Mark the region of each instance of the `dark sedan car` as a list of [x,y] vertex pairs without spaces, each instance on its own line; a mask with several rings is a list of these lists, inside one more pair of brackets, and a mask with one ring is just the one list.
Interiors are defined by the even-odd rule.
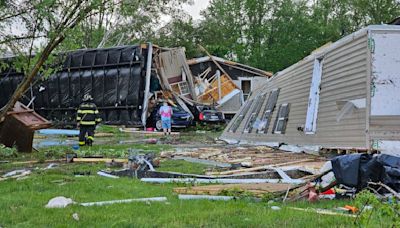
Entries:
[[[182,108],[178,106],[174,107],[173,105],[172,110],[173,108],[173,114],[171,120],[172,129],[173,128],[185,128],[191,125],[193,120],[190,114],[182,109]],[[150,117],[150,121],[157,130],[162,130],[161,116],[159,113],[160,105],[158,105],[153,111]]]
[[197,120],[201,123],[225,123],[225,119],[223,113],[218,111],[213,108],[209,106],[197,106],[196,109],[198,110],[196,114],[197,114]]

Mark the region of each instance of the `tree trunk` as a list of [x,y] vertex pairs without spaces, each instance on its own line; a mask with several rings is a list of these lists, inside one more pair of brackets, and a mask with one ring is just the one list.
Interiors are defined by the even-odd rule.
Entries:
[[22,81],[14,92],[10,100],[9,101],[3,108],[0,112],[0,123],[3,121],[8,111],[9,111],[13,108],[15,104],[23,95],[28,89],[33,80],[38,73],[40,69],[48,58],[51,53],[57,46],[60,43],[64,40],[64,36],[60,36],[51,40],[47,45],[43,52],[41,53],[40,57],[36,63],[34,67],[30,72]]

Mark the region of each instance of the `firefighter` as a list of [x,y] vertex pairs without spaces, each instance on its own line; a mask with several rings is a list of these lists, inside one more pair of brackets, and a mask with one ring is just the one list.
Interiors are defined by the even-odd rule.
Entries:
[[[81,103],[77,112],[77,126],[78,126],[80,130],[79,135],[79,145],[82,146],[86,145],[91,146],[94,140],[94,133],[96,125],[101,122],[101,119],[99,115],[99,112],[96,106],[93,101],[93,99],[90,94],[86,94],[83,99]],[[86,136],[87,133],[87,138]]]

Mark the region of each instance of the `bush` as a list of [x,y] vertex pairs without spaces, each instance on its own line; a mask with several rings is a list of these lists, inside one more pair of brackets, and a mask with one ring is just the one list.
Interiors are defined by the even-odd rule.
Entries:
[[0,145],[0,158],[13,158],[18,156],[18,154],[16,148],[13,147],[13,148],[6,147],[5,145],[1,144]]
[[[357,194],[355,202],[356,203],[356,207],[362,210],[359,220],[356,222],[360,225],[367,228],[372,219],[372,216],[375,221],[380,223],[381,227],[400,227],[400,202],[394,200],[394,197],[388,198],[388,200],[381,200],[377,198],[374,194],[367,190],[364,190],[358,194]],[[365,209],[368,205],[369,209]]]

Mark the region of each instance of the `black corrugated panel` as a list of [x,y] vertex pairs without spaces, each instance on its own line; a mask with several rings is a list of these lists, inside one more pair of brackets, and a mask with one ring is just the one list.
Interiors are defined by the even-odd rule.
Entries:
[[[102,115],[103,123],[109,124],[140,125],[141,107],[144,95],[145,72],[144,63],[146,51],[143,51],[139,45],[98,49],[89,49],[81,50],[65,53],[59,55],[64,57],[60,64],[62,68],[45,80],[40,80],[33,86],[32,90],[33,94],[36,98],[34,102],[34,108],[38,113],[51,120],[56,124],[63,125],[74,124],[75,120],[76,110],[80,103],[83,96],[87,93],[91,94]],[[0,107],[4,106],[10,98],[17,85],[22,80],[23,75],[12,70],[6,69],[0,73]],[[30,101],[30,90],[21,101],[26,104]]]

